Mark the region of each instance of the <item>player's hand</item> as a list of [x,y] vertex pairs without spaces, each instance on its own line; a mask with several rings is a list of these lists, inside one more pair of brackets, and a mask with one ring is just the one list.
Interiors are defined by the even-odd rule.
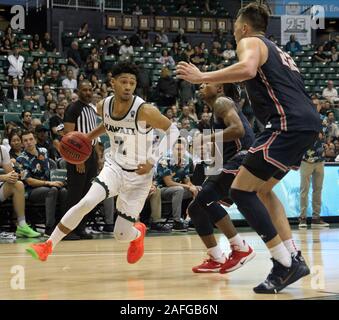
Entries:
[[144,164],[139,164],[137,170],[135,172],[140,175],[146,174],[150,172],[152,170],[153,166],[153,165],[148,162],[148,161]]
[[80,174],[84,174],[85,172],[85,163],[80,163],[82,164],[77,164],[76,167],[76,171]]
[[14,171],[12,171],[2,176],[4,181],[10,183],[10,184],[14,184],[18,181],[19,177],[19,175]]
[[193,83],[198,84],[203,82],[202,79],[202,72],[194,65],[190,63],[184,62],[179,62],[178,66],[177,64],[176,70],[177,78],[185,80],[191,83]]

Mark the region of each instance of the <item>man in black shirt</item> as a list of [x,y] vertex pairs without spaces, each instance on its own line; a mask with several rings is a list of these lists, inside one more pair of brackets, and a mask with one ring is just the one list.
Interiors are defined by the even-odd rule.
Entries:
[[75,41],[73,41],[69,50],[67,54],[68,62],[68,69],[71,69],[73,72],[74,77],[77,78],[80,66],[81,67],[83,63],[78,48],[78,43]]
[[[79,97],[79,100],[71,104],[66,110],[64,120],[64,130],[65,134],[72,131],[79,131],[85,133],[87,133],[96,128],[96,112],[89,104],[91,103],[93,95],[92,84],[88,81],[84,81],[80,84],[78,93]],[[93,147],[92,155],[84,163],[76,165],[67,163],[67,177],[68,187],[67,208],[69,209],[79,202],[86,194],[90,188],[92,179],[97,176],[97,157],[96,152]],[[87,219],[85,218],[75,230],[75,233],[83,239],[89,239],[93,237],[90,235],[86,234],[85,229]],[[96,141],[92,141],[92,143],[96,143]]]

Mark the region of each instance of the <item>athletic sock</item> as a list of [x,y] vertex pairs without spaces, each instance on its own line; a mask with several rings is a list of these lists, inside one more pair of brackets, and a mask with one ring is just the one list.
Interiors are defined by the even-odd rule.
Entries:
[[18,224],[20,227],[24,227],[27,223],[26,224],[25,216],[19,216],[18,219]]
[[270,252],[273,258],[279,262],[286,267],[290,267],[292,262],[291,257],[291,255],[284,245],[285,244],[281,243],[269,249]]
[[235,250],[244,252],[248,252],[249,248],[248,244],[245,242],[239,234],[236,234],[235,236],[229,239],[230,245],[235,247]]
[[67,235],[61,231],[58,226],[54,229],[54,230],[49,239],[47,239],[52,241],[52,246],[53,248]]
[[283,241],[284,245],[288,251],[289,251],[293,258],[294,257],[298,254],[298,249],[292,237],[291,239],[290,239]]
[[225,263],[226,259],[224,254],[223,252],[218,245],[217,246],[210,248],[207,249],[207,251],[208,255],[212,257],[213,259],[214,260],[220,263]]

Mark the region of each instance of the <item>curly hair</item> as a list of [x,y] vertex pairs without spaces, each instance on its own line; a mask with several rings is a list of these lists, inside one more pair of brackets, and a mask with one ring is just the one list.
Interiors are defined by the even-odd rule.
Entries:
[[120,62],[113,67],[111,72],[113,77],[116,77],[124,73],[131,74],[135,75],[138,80],[139,72],[139,68],[135,64],[128,62]]

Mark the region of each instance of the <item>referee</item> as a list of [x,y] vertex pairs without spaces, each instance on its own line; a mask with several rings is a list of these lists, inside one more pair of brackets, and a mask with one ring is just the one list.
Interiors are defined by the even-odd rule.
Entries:
[[[79,100],[70,104],[66,110],[64,118],[64,126],[65,134],[72,131],[78,131],[83,133],[87,133],[96,128],[97,124],[97,117],[96,112],[90,104],[92,102],[93,92],[91,83],[86,80],[80,83],[78,92]],[[97,155],[94,147],[98,141],[94,140],[92,143],[93,148],[92,153],[86,162],[76,165],[67,163],[67,182],[68,186],[67,201],[67,210],[69,209],[79,202],[86,194],[90,188],[92,179],[96,177],[98,168]],[[70,240],[83,239],[92,239],[91,235],[86,233],[85,230],[87,220],[86,216],[75,230],[66,238]]]

